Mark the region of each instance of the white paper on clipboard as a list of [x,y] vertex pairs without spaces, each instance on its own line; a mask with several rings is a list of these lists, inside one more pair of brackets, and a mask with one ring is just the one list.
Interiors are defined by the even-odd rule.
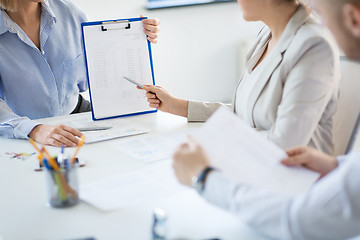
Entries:
[[135,85],[124,79],[123,76],[133,79],[142,84],[150,85],[154,84],[152,72],[151,51],[144,31],[142,22],[140,21],[117,21],[94,24],[83,24],[83,30],[84,44],[87,66],[90,93],[93,115],[94,120],[108,118],[125,115],[149,112],[155,110],[148,106],[144,90],[137,89]]

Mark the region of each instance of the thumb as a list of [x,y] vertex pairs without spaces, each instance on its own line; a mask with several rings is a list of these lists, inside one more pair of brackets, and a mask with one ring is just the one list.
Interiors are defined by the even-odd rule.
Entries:
[[293,156],[295,157],[290,157],[286,159],[284,159],[280,162],[284,165],[287,166],[299,166],[304,164],[305,162],[306,164],[306,157],[302,156]]
[[144,85],[143,88],[144,86],[144,90],[148,91],[146,92],[151,92],[157,94],[155,93],[159,92],[159,88],[153,85]]

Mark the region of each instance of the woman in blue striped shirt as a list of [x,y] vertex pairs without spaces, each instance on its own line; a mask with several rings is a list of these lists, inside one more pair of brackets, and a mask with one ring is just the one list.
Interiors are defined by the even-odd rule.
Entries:
[[[78,137],[82,134],[76,129],[62,125],[58,126],[42,125],[33,119],[71,114],[90,110],[89,103],[80,97],[79,93],[87,90],[86,73],[81,41],[81,23],[87,20],[85,14],[70,0],[0,0],[0,135],[12,138],[32,138],[39,143],[56,146],[75,146],[78,142]],[[159,21],[155,19],[143,19],[145,32],[148,36],[149,41],[156,43],[159,29]]]

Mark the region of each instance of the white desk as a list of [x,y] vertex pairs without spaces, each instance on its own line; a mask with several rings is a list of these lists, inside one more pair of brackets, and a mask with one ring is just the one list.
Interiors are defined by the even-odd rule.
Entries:
[[[148,201],[144,200],[143,204],[124,208],[111,212],[103,212],[85,203],[81,203],[74,207],[65,209],[55,209],[47,207],[45,203],[46,193],[44,173],[33,171],[34,161],[13,159],[2,157],[0,161],[0,173],[1,179],[0,184],[1,194],[0,217],[0,235],[4,240],[61,239],[71,239],[77,237],[93,236],[100,240],[121,239],[132,240],[152,239],[150,233],[152,221],[152,211],[155,206],[159,206],[167,210],[169,217],[169,236],[196,239],[201,239],[213,237],[219,237],[223,239],[263,239],[260,235],[239,222],[234,217],[223,211],[208,204],[191,189],[181,194],[157,201]],[[87,161],[87,166],[79,170],[80,183],[86,183],[109,176],[115,175],[148,167],[150,166],[118,152],[110,147],[108,141],[84,146],[79,153],[79,157]],[[186,119],[163,113],[144,115],[129,118],[134,122],[150,128],[152,133],[169,132],[190,127],[196,127],[196,124],[188,124]],[[11,140],[0,137],[0,155],[6,152],[34,152],[32,147],[26,140]],[[149,164],[153,166],[170,166],[171,159]],[[59,150],[55,148],[50,148],[51,153],[57,154]]]

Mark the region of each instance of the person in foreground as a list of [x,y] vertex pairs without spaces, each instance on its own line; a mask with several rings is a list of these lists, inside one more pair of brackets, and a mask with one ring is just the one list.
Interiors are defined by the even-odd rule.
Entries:
[[[327,29],[322,26],[312,17],[311,12],[301,1],[293,0],[238,0],[245,20],[250,21],[261,21],[266,25],[261,29],[253,46],[248,53],[244,73],[236,87],[232,105],[228,106],[247,124],[284,149],[304,145],[311,146],[330,154],[333,152],[332,119],[337,107],[339,74],[339,56],[336,45]],[[190,101],[174,97],[167,91],[160,86],[146,86],[149,105],[162,111],[186,117],[191,121],[204,121],[223,104]]]
[[[87,90],[85,62],[82,47],[81,23],[87,21],[85,14],[70,0],[0,0],[0,136],[5,136],[11,138],[31,138],[42,144],[74,147],[79,141],[78,137],[82,135],[77,129],[62,125],[57,126],[39,124],[35,119],[57,116],[90,111],[90,104],[78,94]],[[150,42],[156,43],[159,29],[159,21],[155,19],[143,19],[144,30]]]
[[[210,202],[237,215],[243,221],[264,234],[274,239],[301,239],[318,240],[346,239],[360,235],[360,153],[354,153],[336,158],[309,147],[301,147],[286,151],[289,157],[281,162],[287,166],[302,166],[320,173],[322,177],[307,193],[293,197],[283,196],[245,184],[237,183],[230,180],[220,172],[211,168],[205,153],[197,143],[192,139],[180,146],[174,155],[173,167],[178,180],[183,184],[196,186],[201,195]],[[360,0],[313,0],[314,7],[323,17],[325,22],[333,33],[341,47],[348,57],[355,59],[360,59]]]

